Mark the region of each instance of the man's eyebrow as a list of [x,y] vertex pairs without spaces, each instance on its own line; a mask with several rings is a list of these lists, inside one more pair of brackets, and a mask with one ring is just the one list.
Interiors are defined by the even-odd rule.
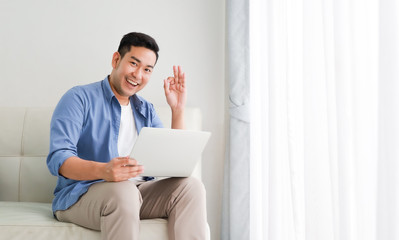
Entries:
[[[141,63],[141,60],[140,60],[134,56],[132,56],[130,57],[139,63]],[[147,65],[147,67],[153,68],[155,67],[151,65]]]

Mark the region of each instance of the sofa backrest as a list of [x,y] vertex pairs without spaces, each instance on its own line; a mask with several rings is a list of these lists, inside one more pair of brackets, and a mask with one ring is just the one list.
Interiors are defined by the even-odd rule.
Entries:
[[[51,118],[54,108],[50,107],[46,108],[14,108],[0,107],[0,201],[42,202],[51,202],[53,198],[53,193],[56,183],[57,178],[49,173],[46,163],[46,159],[49,148],[49,129]],[[201,111],[197,108],[187,108],[185,112],[186,128],[193,130],[200,130],[202,124],[201,119]],[[160,107],[156,110],[165,127],[170,127],[171,119],[171,115],[169,107]],[[197,178],[201,177],[200,163],[193,174]]]

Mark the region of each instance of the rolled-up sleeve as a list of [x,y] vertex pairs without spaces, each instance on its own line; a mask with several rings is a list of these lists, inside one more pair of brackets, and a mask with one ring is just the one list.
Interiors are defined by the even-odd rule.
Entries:
[[66,159],[77,155],[77,144],[79,140],[82,129],[84,117],[84,102],[82,97],[80,97],[76,88],[72,88],[67,92],[63,96],[56,107],[53,114],[50,126],[50,147],[49,154],[47,158],[47,166],[52,175],[59,176],[59,169]]

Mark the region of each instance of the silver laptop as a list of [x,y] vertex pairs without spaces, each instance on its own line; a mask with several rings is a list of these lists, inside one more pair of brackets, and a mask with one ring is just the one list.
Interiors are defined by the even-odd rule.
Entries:
[[206,144],[210,137],[211,133],[202,131],[182,130],[162,128],[152,128],[144,127],[141,131],[130,155],[133,158],[137,160],[139,164],[144,166],[144,176],[175,177],[186,177],[191,175],[196,165],[199,161]]

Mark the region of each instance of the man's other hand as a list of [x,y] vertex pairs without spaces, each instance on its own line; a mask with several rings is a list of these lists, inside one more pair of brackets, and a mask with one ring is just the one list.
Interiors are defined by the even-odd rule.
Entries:
[[128,157],[118,157],[113,159],[105,165],[104,170],[104,180],[112,182],[116,182],[128,180],[128,179],[136,177],[142,173],[143,173],[143,166],[139,165],[138,165],[136,160]]

